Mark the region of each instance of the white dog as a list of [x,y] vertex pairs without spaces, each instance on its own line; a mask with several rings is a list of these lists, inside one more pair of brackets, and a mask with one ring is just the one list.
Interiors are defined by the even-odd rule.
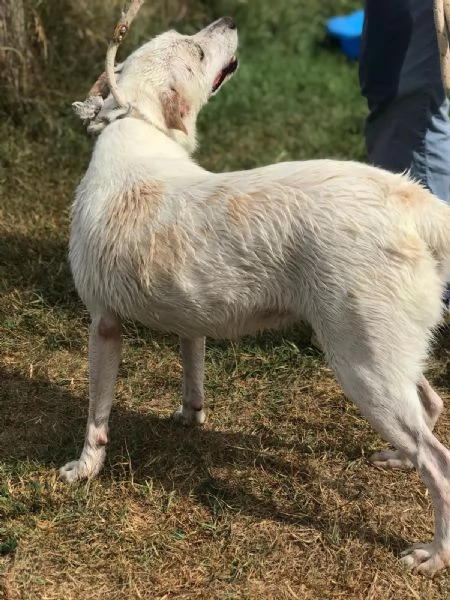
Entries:
[[419,544],[406,551],[403,560],[408,567],[431,573],[450,564],[450,453],[431,433],[443,405],[422,374],[432,331],[441,320],[443,287],[450,273],[450,208],[405,176],[393,174],[363,164],[326,160],[284,163],[242,172],[215,174],[203,170],[189,156],[195,146],[196,117],[207,100],[236,69],[237,31],[231,18],[221,19],[191,37],[168,31],[138,49],[123,64],[117,88],[135,110],[128,114],[118,111],[113,98],[108,98],[94,123],[101,131],[88,169],[76,193],[72,214],[70,258],[75,284],[92,317],[89,346],[90,404],[85,444],[80,459],[65,465],[59,472],[67,482],[97,475],[104,461],[110,411],[121,350],[121,319],[133,319],[147,326],[180,335],[184,371],[182,406],[175,415],[185,423],[203,423],[204,337],[230,338],[306,320],[312,325],[345,393],[354,401],[377,431],[398,450],[383,450],[372,457],[375,463],[388,468],[415,466],[431,494],[435,515],[435,537],[431,544]]

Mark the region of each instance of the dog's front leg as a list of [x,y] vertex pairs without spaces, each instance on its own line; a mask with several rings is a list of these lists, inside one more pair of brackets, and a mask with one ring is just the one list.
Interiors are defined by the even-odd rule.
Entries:
[[204,389],[203,391],[204,374],[205,337],[191,339],[185,338],[180,338],[180,342],[183,368],[183,375],[182,404],[175,414],[175,418],[186,424],[201,424],[205,422],[204,403]]
[[60,476],[67,483],[97,475],[103,464],[106,453],[105,449],[108,439],[108,423],[121,352],[122,330],[120,318],[110,314],[103,314],[97,316],[93,316],[90,328],[89,345],[89,413],[84,446],[79,460],[69,462],[60,469]]

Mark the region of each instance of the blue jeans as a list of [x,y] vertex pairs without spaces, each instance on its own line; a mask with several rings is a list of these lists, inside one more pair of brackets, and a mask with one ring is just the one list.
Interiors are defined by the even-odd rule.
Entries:
[[446,202],[450,202],[450,138],[449,103],[442,84],[439,55],[433,15],[433,0],[366,0],[364,29],[362,43],[360,65],[360,82],[362,94],[367,98],[369,110],[365,131],[368,156],[371,163],[394,172],[410,171],[413,177],[419,180],[435,194]]

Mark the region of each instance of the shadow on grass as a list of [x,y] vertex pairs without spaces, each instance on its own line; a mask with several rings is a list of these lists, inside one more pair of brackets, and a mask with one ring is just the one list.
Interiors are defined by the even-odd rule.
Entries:
[[73,284],[68,261],[68,242],[66,238],[53,236],[45,239],[41,237],[33,237],[10,232],[0,235],[0,263],[9,266],[2,270],[1,292],[6,293],[15,289],[36,295],[43,299],[45,305],[56,306],[75,310],[80,307],[80,302]]
[[[261,435],[215,430],[207,428],[188,429],[170,420],[151,413],[128,409],[117,404],[113,407],[107,463],[100,477],[110,482],[132,479],[135,485],[143,485],[149,480],[167,490],[175,490],[177,495],[194,496],[216,519],[224,510],[301,527],[313,528],[319,532],[329,531],[331,522],[344,533],[354,535],[368,542],[384,545],[396,553],[407,544],[405,539],[378,533],[361,519],[364,510],[333,513],[321,498],[322,470],[297,448],[285,458],[277,455],[283,445],[279,437],[266,430]],[[79,455],[84,434],[85,420],[87,416],[87,399],[43,379],[27,379],[13,371],[0,369],[0,387],[3,393],[0,408],[0,457],[8,472],[14,475],[24,462],[39,463],[50,471]],[[258,473],[272,473],[280,485],[297,487],[297,493],[287,491],[283,503],[274,499],[273,478],[262,482],[262,493],[255,494],[248,482],[256,467]],[[342,488],[342,480],[326,477],[326,485],[337,490]],[[357,502],[362,490],[350,494],[349,502]],[[303,494],[310,500],[304,505]],[[28,477],[22,470],[21,477]],[[302,490],[299,496],[298,485]]]

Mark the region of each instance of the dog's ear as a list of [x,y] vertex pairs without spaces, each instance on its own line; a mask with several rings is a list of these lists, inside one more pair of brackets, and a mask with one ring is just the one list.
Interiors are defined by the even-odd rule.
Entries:
[[161,97],[162,108],[166,126],[171,129],[177,129],[183,132],[187,135],[187,129],[182,120],[190,110],[186,102],[181,96],[178,91],[171,87],[168,92],[162,92]]

